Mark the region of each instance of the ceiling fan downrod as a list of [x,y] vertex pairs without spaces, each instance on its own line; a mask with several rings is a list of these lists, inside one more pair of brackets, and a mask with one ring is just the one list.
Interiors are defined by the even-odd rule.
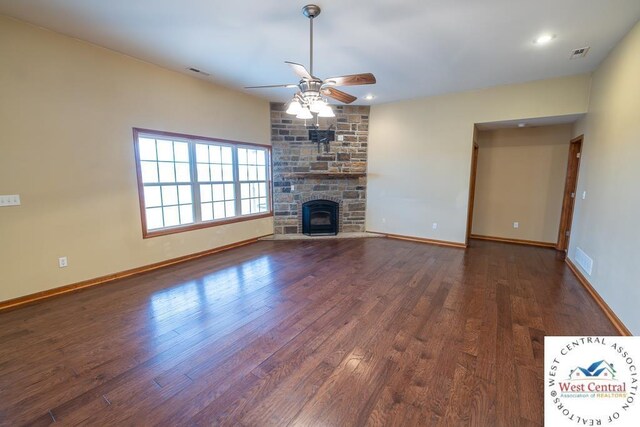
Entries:
[[308,4],[302,8],[303,14],[310,19],[310,57],[309,72],[313,77],[313,23],[314,19],[322,12],[319,6],[312,4]]

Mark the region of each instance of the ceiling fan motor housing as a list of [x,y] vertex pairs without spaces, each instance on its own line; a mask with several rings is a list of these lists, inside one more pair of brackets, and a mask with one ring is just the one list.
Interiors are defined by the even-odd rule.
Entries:
[[301,80],[299,84],[299,89],[300,87],[301,92],[305,93],[310,92],[314,92],[319,93],[322,87],[323,83],[322,81],[318,79],[313,79],[315,80]]
[[301,80],[299,84],[300,91],[303,94],[302,99],[307,103],[311,103],[322,98],[320,92],[323,82],[317,78],[313,80]]

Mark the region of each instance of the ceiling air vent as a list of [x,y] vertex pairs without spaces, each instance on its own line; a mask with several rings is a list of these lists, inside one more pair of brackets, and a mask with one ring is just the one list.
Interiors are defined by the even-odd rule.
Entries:
[[586,56],[590,48],[590,47],[586,46],[588,47],[584,47],[576,49],[575,49],[571,52],[570,59],[575,59],[582,58]]
[[201,74],[206,76],[210,76],[210,74],[193,67],[190,67],[186,69],[188,70],[199,74]]

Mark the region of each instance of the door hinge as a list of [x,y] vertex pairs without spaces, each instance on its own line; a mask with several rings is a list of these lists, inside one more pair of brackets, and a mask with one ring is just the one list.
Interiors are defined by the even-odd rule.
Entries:
[[571,194],[571,198],[575,198],[575,192],[572,192]]
[[570,235],[570,231],[568,229],[565,233],[565,236],[569,237],[568,236]]
[[581,158],[581,154],[579,151],[576,155],[576,156],[578,159]]

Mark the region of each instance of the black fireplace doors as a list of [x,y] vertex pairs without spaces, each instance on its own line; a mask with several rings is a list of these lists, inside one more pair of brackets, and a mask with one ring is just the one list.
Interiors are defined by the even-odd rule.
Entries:
[[339,226],[338,222],[339,204],[329,200],[313,200],[302,204],[302,216],[303,234],[310,235],[337,235]]

